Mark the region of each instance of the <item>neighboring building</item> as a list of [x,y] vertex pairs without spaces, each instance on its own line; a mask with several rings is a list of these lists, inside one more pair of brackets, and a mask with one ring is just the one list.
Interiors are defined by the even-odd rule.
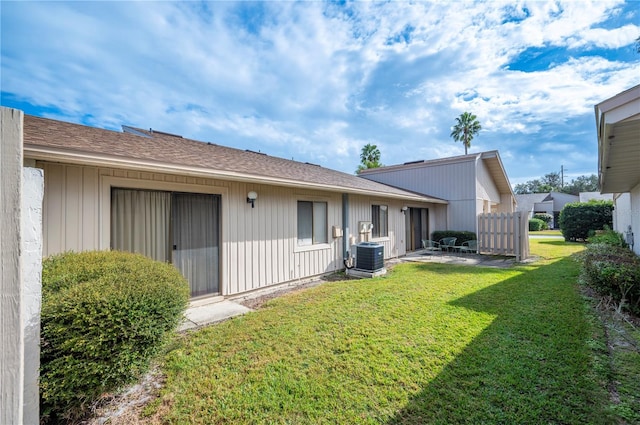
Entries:
[[[510,184],[497,150],[434,160],[426,160],[365,170],[359,175],[364,178],[425,195],[434,196],[448,201],[448,208],[446,212],[446,229],[477,232],[478,220],[477,215],[483,213],[510,213],[515,211],[516,201]],[[420,214],[411,210],[407,217],[407,229],[420,228],[419,223],[424,221]]]
[[640,255],[640,246],[638,242],[640,230],[640,84],[596,105],[595,109],[598,144],[598,164],[600,192],[604,194],[613,194],[614,204],[614,230],[623,233],[636,253]]
[[580,192],[579,195],[579,202],[588,202],[592,200],[605,201],[613,201],[613,195],[611,194],[602,194],[599,192]]
[[581,201],[579,196],[558,192],[549,192],[547,193],[523,194],[515,195],[517,203],[517,211],[528,213],[530,219],[535,214],[540,213],[544,213],[552,215],[553,219],[549,226],[552,228],[558,228],[560,213],[566,204]]
[[[447,201],[407,191],[318,166],[192,140],[156,131],[125,127],[123,133],[30,116],[24,116],[24,165],[44,169],[45,187],[43,213],[44,255],[83,250],[116,249],[139,252],[158,260],[173,262],[190,281],[192,297],[219,295],[231,296],[278,285],[287,285],[344,268],[343,262],[352,244],[363,240],[376,241],[383,245],[385,258],[402,256],[417,243],[404,227],[414,215],[427,230],[447,229]],[[493,199],[499,200],[497,189],[492,189]],[[484,174],[491,175],[488,165],[483,167]]]

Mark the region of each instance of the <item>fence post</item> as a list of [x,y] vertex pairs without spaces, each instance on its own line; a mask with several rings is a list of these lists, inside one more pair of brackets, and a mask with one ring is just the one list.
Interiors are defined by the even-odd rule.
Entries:
[[42,170],[23,167],[23,111],[0,107],[0,204],[2,213],[0,219],[1,248],[0,297],[0,424],[39,424],[39,385],[41,283],[42,241],[42,204],[44,189],[44,179]]
[[20,251],[21,230],[20,226],[22,169],[22,131],[23,115],[21,111],[0,107],[0,204],[1,208],[0,225],[1,242],[0,257],[0,329],[1,344],[0,349],[0,424],[22,424],[24,420],[24,345],[22,277]]
[[515,212],[514,214],[515,224],[514,222],[515,228],[515,247],[516,261],[519,262],[522,260],[522,250],[521,227],[521,212]]

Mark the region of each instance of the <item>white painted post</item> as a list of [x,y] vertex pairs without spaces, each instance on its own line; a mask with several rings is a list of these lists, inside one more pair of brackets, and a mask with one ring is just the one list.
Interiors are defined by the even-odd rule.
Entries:
[[20,258],[20,221],[22,168],[23,112],[14,109],[0,108],[0,236],[0,340],[0,424],[24,424],[24,332],[22,316],[22,300],[23,300]]
[[25,424],[39,424],[39,379],[40,357],[40,325],[42,290],[41,278],[42,274],[42,212],[44,188],[44,177],[43,170],[34,168],[23,168],[22,199],[21,245],[23,302],[24,352],[24,409],[23,418]]

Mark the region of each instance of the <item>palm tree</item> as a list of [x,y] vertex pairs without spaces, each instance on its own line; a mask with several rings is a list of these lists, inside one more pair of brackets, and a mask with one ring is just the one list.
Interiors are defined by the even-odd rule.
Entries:
[[475,115],[465,111],[460,117],[456,118],[456,123],[452,129],[450,136],[456,141],[463,142],[465,149],[465,155],[467,155],[467,151],[471,145],[471,141],[476,134],[481,130],[481,126]]
[[383,166],[380,162],[381,155],[380,151],[375,144],[366,144],[362,149],[360,157],[361,159],[361,163],[356,171],[356,175],[357,174],[366,169],[377,168]]

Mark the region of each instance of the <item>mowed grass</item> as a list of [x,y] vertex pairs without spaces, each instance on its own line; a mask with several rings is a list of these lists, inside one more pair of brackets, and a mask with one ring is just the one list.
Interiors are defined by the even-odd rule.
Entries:
[[505,269],[414,263],[399,264],[385,277],[368,280],[334,282],[274,299],[259,311],[183,336],[168,354],[162,367],[168,378],[159,399],[146,409],[150,422],[217,424],[350,424],[553,423],[576,424],[613,422],[606,386],[607,365],[602,330],[577,289],[578,264],[567,256],[582,249],[581,245],[543,239],[531,241],[533,254],[543,258],[534,264]]
[[541,236],[562,236],[562,232],[560,230],[556,229],[551,229],[547,230],[537,231],[532,231],[529,233],[530,235]]

